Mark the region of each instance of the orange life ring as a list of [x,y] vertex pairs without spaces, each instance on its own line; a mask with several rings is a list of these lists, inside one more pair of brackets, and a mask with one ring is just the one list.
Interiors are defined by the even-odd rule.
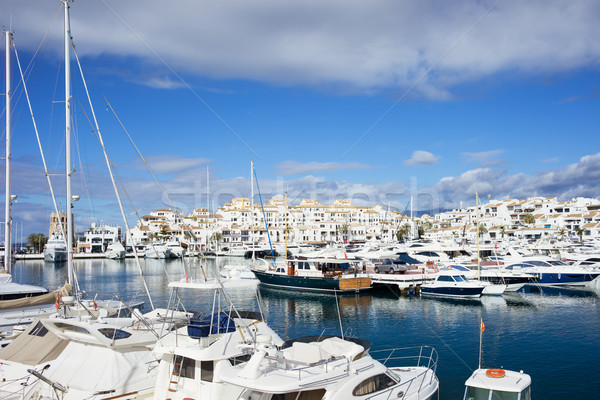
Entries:
[[505,376],[505,371],[502,369],[488,369],[486,372],[486,376],[490,377],[491,378],[501,378]]
[[297,269],[294,274],[296,276],[300,275],[299,274]]
[[438,266],[435,266],[434,269],[434,273],[440,272],[439,271],[439,270]]
[[447,267],[448,270],[452,270],[452,266],[450,265],[448,266]]

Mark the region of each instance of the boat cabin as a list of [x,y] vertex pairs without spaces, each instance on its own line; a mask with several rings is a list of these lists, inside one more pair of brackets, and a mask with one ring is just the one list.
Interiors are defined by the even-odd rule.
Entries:
[[464,400],[531,400],[531,378],[528,374],[524,374],[523,371],[518,372],[514,371],[499,369],[477,369],[465,383],[466,388],[465,391]]
[[316,259],[295,259],[286,261],[287,266],[287,270],[279,264],[277,267],[275,272],[286,273],[287,275],[306,276],[338,277],[344,274],[358,272],[362,272],[362,267],[358,260]]

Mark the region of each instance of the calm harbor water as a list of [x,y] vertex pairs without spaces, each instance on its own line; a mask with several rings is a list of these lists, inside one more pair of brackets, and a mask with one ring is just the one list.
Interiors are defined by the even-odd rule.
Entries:
[[[465,381],[478,363],[480,317],[486,326],[483,338],[483,366],[522,370],[531,375],[533,382],[533,398],[538,399],[596,399],[600,390],[600,293],[599,289],[581,290],[533,288],[500,297],[485,297],[480,300],[452,300],[399,296],[389,290],[374,291],[368,294],[336,296],[260,288],[269,325],[284,338],[316,334],[340,334],[337,302],[345,335],[372,341],[372,350],[423,345],[434,346],[439,354],[438,376],[440,380],[440,399],[462,399]],[[146,297],[135,260],[118,261],[97,259],[75,261],[78,282],[82,289],[103,298],[117,297],[127,301]],[[142,260],[142,265],[155,307],[166,307],[169,297],[168,281],[185,278],[183,261]],[[42,261],[18,261],[13,272],[14,281],[42,285],[52,289],[62,285],[66,278],[66,265],[47,264]],[[255,292],[251,287],[228,293],[239,309],[256,309]],[[206,312],[212,299],[201,296],[184,300],[189,309]],[[214,274],[218,266],[243,260],[220,259],[204,261],[208,274]],[[200,276],[199,260],[184,260],[192,276]]]

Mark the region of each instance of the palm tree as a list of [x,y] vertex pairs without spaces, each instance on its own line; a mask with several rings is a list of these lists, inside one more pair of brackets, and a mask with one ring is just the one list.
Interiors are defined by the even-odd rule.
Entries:
[[345,223],[340,226],[339,231],[342,235],[345,244],[345,242],[347,242],[348,235],[350,231],[350,228],[348,224],[346,223]]
[[582,242],[582,238],[584,231],[585,230],[578,226],[574,228],[575,233],[579,236],[579,241]]
[[504,237],[506,234],[506,228],[503,226],[501,226],[500,230],[501,238],[504,239]]
[[488,232],[487,228],[485,227],[486,226],[480,225],[478,230],[479,232],[478,231],[479,236],[483,236],[484,234]]
[[561,228],[558,233],[559,237],[563,240],[566,235],[566,230],[563,228]]
[[221,232],[217,231],[213,233],[210,240],[216,242],[216,248],[219,249],[220,247],[220,241],[222,240],[223,236]]
[[27,241],[31,248],[35,250],[39,253],[41,253],[41,252],[48,240],[48,236],[47,238],[43,233],[33,233],[28,236]]
[[410,226],[409,224],[405,224],[397,231],[396,236],[398,241],[401,241],[407,238],[408,238],[410,231]]
[[535,223],[535,217],[530,213],[528,213],[523,216],[523,222],[528,225],[531,225]]

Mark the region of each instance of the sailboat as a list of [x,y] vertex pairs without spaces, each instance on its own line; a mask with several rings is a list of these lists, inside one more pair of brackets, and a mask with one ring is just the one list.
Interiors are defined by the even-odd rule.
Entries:
[[11,139],[12,133],[11,110],[12,93],[11,84],[11,54],[12,32],[5,30],[6,56],[6,151],[5,210],[5,250],[2,267],[0,271],[0,310],[7,310],[0,313],[0,331],[8,332],[9,337],[14,326],[29,323],[38,315],[52,312],[57,292],[49,293],[48,289],[39,286],[20,284],[12,281],[12,264],[13,258],[11,253],[12,247],[11,239],[12,235],[12,225],[11,206],[16,197],[11,194]]

